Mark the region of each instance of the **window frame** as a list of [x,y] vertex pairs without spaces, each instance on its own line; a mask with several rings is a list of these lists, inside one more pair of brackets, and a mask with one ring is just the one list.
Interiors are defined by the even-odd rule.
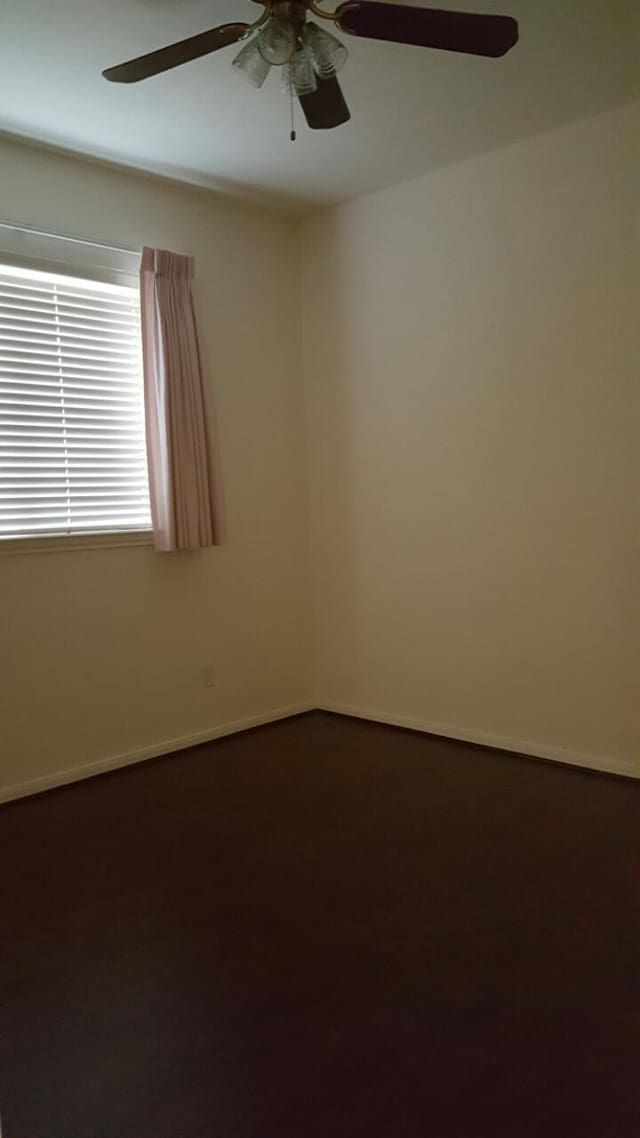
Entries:
[[70,534],[51,534],[43,536],[29,536],[4,538],[0,543],[0,556],[27,554],[60,553],[105,548],[150,547],[153,543],[152,529],[137,530]]
[[[153,532],[151,522],[149,527],[125,530],[112,530],[78,533],[56,533],[15,536],[0,539],[0,555],[34,554],[68,552],[106,548],[150,547],[153,543]],[[0,244],[0,264],[35,272],[54,274],[92,282],[119,285],[139,290],[139,276],[131,264],[100,264],[77,257],[76,249],[74,259],[51,256],[49,245],[45,254],[17,252]]]

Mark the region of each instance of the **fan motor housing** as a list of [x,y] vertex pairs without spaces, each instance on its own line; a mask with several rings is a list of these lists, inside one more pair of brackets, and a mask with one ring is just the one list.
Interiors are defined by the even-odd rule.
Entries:
[[307,0],[254,0],[254,2],[271,9],[271,14],[276,17],[288,20],[294,22],[302,22],[308,6]]
[[254,0],[254,2],[263,4],[266,10],[260,19],[260,23],[266,20],[274,19],[298,27],[305,23],[308,6],[306,0]]

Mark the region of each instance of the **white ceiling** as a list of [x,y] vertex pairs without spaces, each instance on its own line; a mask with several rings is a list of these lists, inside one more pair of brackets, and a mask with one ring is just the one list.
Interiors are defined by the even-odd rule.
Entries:
[[101,78],[101,69],[230,20],[253,21],[263,9],[247,0],[0,0],[0,130],[206,185],[240,191],[295,209],[343,200],[397,182],[636,98],[640,95],[640,3],[629,0],[437,0],[437,7],[508,13],[520,21],[520,42],[504,59],[492,60],[346,37],[350,55],[340,80],[352,112],[351,122],[330,132],[310,132],[298,115],[298,142],[289,143],[288,100],[281,94],[277,72],[259,92],[245,83],[229,66],[237,48],[232,47],[135,86],[111,85]]

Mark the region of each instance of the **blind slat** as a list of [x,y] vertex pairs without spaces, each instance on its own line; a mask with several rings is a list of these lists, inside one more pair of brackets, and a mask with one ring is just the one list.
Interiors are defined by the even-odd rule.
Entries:
[[[58,317],[64,327],[85,327],[108,333],[117,334],[119,330],[129,331],[136,326],[133,314],[125,316],[96,311],[90,312],[81,312],[72,318],[70,314],[65,315],[58,313]],[[31,321],[37,321],[45,325],[49,323],[56,311],[53,307],[48,308],[21,303],[17,298],[3,298],[0,290],[0,303],[9,320],[21,319]]]
[[[29,459],[12,458],[0,458],[0,479],[9,476],[10,472],[16,471],[16,477],[31,472],[42,478],[47,478],[51,472],[65,471],[65,461],[64,456],[60,456],[56,459],[49,456]],[[115,476],[116,472],[123,475],[127,472],[141,471],[146,469],[143,461],[119,459],[109,463],[108,474]],[[105,465],[101,458],[94,461],[79,461],[70,466],[66,464],[73,473],[79,475],[86,471],[93,474],[98,471],[106,474]]]
[[[135,372],[139,371],[135,359],[111,361],[107,357],[96,359],[87,355],[81,355],[67,352],[62,347],[59,353],[49,355],[25,350],[11,353],[0,353],[0,371],[11,371],[16,375],[23,371],[28,375],[33,369],[44,373],[67,374],[74,378],[84,377],[89,379],[94,375],[97,379],[101,374],[121,381],[131,377],[131,368],[135,367]],[[30,361],[33,367],[29,367]]]
[[[62,500],[64,496],[62,487],[57,491],[49,488],[38,493],[36,502],[31,489],[9,493],[0,493],[0,499],[7,509],[24,510],[38,509],[41,502]],[[139,502],[144,499],[139,488],[137,492],[127,489],[98,491],[90,490],[80,491],[76,490],[77,502],[85,504],[89,502],[104,503],[111,499],[126,502]]]
[[0,416],[0,439],[12,446],[14,440],[22,441],[32,439],[67,437],[76,441],[80,438],[97,439],[101,437],[115,440],[122,434],[139,438],[143,433],[143,425],[137,415],[127,415],[113,416],[107,419],[75,418],[71,415],[65,415],[62,407],[63,418],[49,415],[45,418]]
[[15,431],[40,433],[41,430],[56,430],[61,426],[63,416],[67,430],[114,430],[131,428],[142,429],[143,421],[136,408],[115,410],[110,412],[98,409],[94,416],[89,412],[78,412],[68,408],[63,395],[57,405],[52,402],[48,408],[32,409],[0,408],[0,434],[4,431],[11,433]]
[[[0,395],[0,407],[11,408],[17,406],[23,406],[27,408],[48,407],[52,402],[61,398],[59,386],[54,390],[52,385],[45,385],[42,390],[26,390],[19,385],[11,385],[4,387],[4,393]],[[65,403],[68,408],[74,407],[89,411],[93,408],[99,411],[102,406],[106,409],[122,407],[127,407],[137,402],[134,396],[128,396],[125,392],[121,395],[99,392],[88,394],[84,391],[77,394],[65,387]]]
[[0,524],[0,538],[5,539],[18,537],[41,536],[52,536],[76,533],[105,533],[136,532],[150,530],[150,525],[141,516],[137,518],[122,519],[118,516],[96,519],[93,523],[88,519],[71,519],[63,523],[60,519],[54,519],[53,523],[49,522],[30,523],[17,529],[13,524]]
[[[98,398],[113,398],[139,401],[130,384],[123,382],[118,384],[92,380],[90,388],[75,376],[72,381],[67,378],[65,382],[65,396],[72,398],[81,398],[87,401]],[[16,375],[5,377],[0,367],[0,398],[4,392],[8,394],[24,393],[26,398],[30,394],[38,395],[43,394],[48,396],[60,392],[60,382],[49,377],[40,377],[32,378]]]

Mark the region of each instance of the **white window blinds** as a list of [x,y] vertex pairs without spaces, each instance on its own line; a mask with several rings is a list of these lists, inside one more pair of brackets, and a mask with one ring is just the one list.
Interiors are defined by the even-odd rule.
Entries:
[[139,303],[137,288],[0,265],[0,539],[36,536],[149,529],[151,525],[145,442]]

